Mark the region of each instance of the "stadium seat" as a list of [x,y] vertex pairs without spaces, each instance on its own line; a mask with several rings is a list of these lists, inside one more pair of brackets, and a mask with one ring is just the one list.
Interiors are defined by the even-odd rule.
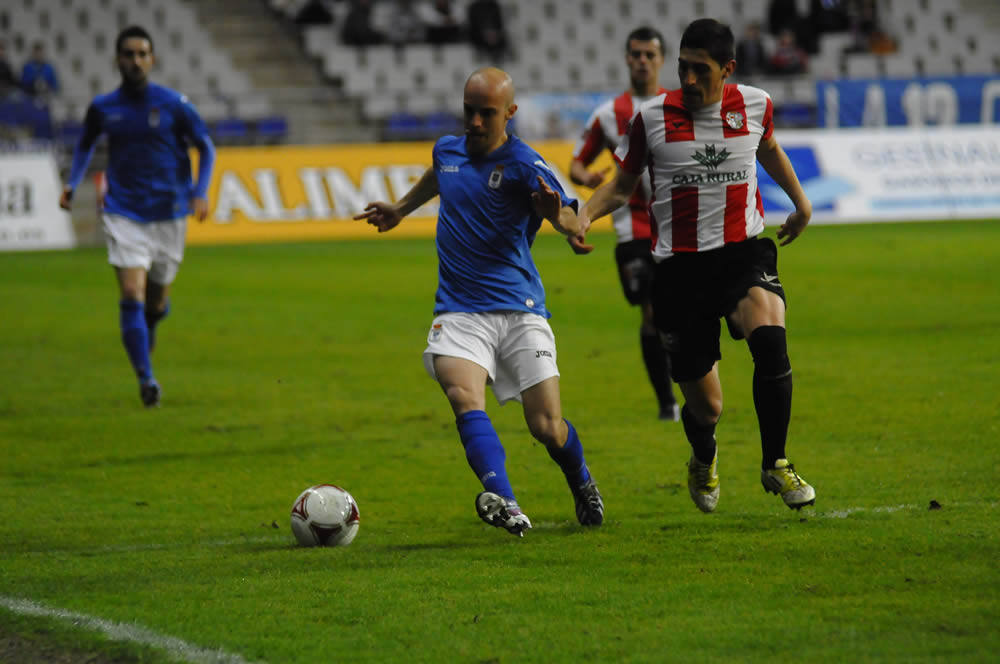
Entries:
[[955,56],[951,54],[940,53],[942,54],[924,55],[919,58],[920,70],[924,76],[953,76],[958,72]]
[[917,67],[916,58],[908,54],[902,53],[896,53],[883,56],[883,64],[885,75],[890,78],[911,78],[917,75]]
[[287,137],[289,129],[286,118],[282,116],[268,116],[256,120],[254,124],[254,134],[255,142],[259,143],[270,144],[283,142]]
[[418,139],[423,137],[425,128],[424,123],[420,116],[412,113],[400,111],[391,113],[386,119],[383,136],[385,140],[396,141],[405,141]]
[[879,57],[868,53],[852,53],[845,56],[845,62],[846,74],[848,78],[877,78],[881,76]]
[[223,119],[211,124],[209,128],[213,141],[220,145],[227,145],[245,142],[250,136],[250,129],[248,123],[240,118],[231,117]]

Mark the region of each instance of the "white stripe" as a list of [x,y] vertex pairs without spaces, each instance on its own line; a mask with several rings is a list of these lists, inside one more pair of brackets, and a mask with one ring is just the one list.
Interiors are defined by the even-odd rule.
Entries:
[[928,509],[928,506],[924,506],[913,504],[901,504],[893,506],[879,506],[870,508],[858,507],[852,507],[841,510],[837,510],[828,512],[817,513],[816,516],[823,518],[846,518],[856,513],[866,512],[881,513],[891,513],[904,510],[913,510],[919,508]]
[[58,608],[50,608],[29,600],[0,595],[0,606],[20,615],[48,617],[71,623],[75,627],[101,632],[113,640],[130,642],[165,650],[173,659],[196,664],[250,664],[238,654],[229,653],[221,649],[212,650],[204,649],[175,637],[159,634],[144,627],[107,620]]

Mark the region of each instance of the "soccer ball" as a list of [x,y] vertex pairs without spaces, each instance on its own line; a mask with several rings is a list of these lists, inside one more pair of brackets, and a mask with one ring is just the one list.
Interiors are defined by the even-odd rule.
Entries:
[[347,546],[354,540],[359,528],[359,510],[355,500],[345,489],[329,484],[321,484],[309,488],[302,492],[294,502],[291,512],[291,528],[300,545],[305,546]]

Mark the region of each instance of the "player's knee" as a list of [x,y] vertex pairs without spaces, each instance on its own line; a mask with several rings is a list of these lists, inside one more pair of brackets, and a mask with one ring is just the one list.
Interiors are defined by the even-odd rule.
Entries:
[[442,387],[446,396],[456,413],[476,409],[481,410],[483,407],[476,403],[476,396],[473,391],[462,385],[458,384],[442,385]]
[[561,447],[565,442],[566,431],[564,422],[562,417],[545,414],[539,414],[528,419],[527,423],[531,434],[536,440],[549,448],[555,447],[556,448]]
[[787,354],[786,331],[784,327],[778,326],[762,326],[755,329],[748,338],[748,345],[755,364],[756,369],[760,376],[769,379],[779,379],[791,374],[790,361]]
[[722,414],[723,403],[721,397],[710,397],[706,396],[699,399],[690,399],[686,401],[685,408],[696,424],[703,427],[707,427],[716,425],[720,419]]

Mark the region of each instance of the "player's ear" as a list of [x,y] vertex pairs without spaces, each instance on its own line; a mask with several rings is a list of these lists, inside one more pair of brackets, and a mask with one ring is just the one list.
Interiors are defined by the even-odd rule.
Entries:
[[506,114],[506,119],[509,120],[513,117],[519,107],[513,103],[508,106]]
[[722,76],[723,80],[734,74],[735,69],[737,64],[735,60],[731,58],[722,68]]

